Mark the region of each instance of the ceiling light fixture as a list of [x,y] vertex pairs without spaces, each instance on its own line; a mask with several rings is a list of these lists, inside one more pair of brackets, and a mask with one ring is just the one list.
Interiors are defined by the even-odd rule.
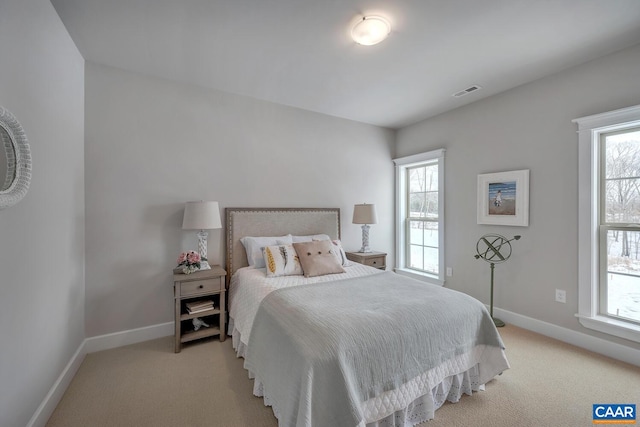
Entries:
[[364,16],[353,28],[351,32],[352,37],[356,43],[363,45],[374,45],[381,42],[389,35],[391,28],[389,21],[379,16]]

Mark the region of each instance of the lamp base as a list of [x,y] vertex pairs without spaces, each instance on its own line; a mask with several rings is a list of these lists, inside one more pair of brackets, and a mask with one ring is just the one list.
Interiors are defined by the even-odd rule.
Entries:
[[370,226],[366,224],[365,224],[361,226],[362,230],[362,246],[360,250],[358,251],[361,253],[368,253],[372,252],[369,246],[369,232]]
[[504,327],[505,325],[505,323],[501,320],[497,318],[493,318],[493,321],[496,327]]
[[207,240],[208,234],[205,230],[201,230],[198,234],[198,241],[199,253],[201,257],[200,270],[207,270],[212,269],[208,262],[206,258],[207,258]]

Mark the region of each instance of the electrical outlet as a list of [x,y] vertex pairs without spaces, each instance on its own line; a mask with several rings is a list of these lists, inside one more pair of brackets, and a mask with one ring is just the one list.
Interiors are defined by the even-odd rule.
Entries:
[[557,289],[555,291],[555,300],[558,302],[562,303],[566,303],[566,292],[565,290]]
[[446,270],[446,276],[451,277],[452,275],[452,269],[451,267],[447,267]]

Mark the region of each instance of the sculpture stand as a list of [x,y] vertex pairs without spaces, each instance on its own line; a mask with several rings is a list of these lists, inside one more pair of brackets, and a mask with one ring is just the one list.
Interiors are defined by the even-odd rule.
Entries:
[[494,283],[494,273],[495,263],[490,263],[491,275],[491,286],[490,307],[490,314],[496,327],[504,327],[505,323],[501,320],[494,317],[493,312],[493,305]]
[[507,261],[510,257],[512,252],[511,243],[512,240],[518,240],[522,237],[518,234],[509,240],[503,236],[496,234],[486,234],[479,239],[476,245],[477,254],[475,256],[476,259],[481,259],[490,263],[491,278],[490,299],[490,315],[496,327],[502,327],[506,325],[502,320],[498,319],[493,316],[494,284],[494,274],[495,264]]

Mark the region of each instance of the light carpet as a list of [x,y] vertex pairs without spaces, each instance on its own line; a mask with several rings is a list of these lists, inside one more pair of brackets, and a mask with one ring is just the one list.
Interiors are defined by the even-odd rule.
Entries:
[[[277,427],[277,422],[270,408],[264,406],[262,398],[252,396],[252,383],[243,367],[243,360],[236,357],[229,339],[222,343],[214,339],[205,340],[184,346],[181,353],[173,353],[173,336],[87,355],[68,389],[48,422],[47,427],[128,426],[179,427],[234,426]],[[634,403],[640,408],[640,368],[599,355],[511,325],[499,329],[503,338],[511,368],[486,385],[486,390],[463,398],[456,404],[447,403],[435,413],[436,418],[419,425],[429,427],[482,426],[502,427],[523,426],[540,427],[551,426],[576,427],[592,425],[592,403]]]

